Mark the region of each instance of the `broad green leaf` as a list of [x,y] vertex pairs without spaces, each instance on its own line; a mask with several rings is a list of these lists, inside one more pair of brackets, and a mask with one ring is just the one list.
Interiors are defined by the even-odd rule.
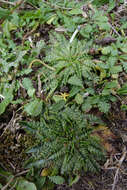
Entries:
[[1,183],[0,185],[0,189],[3,187]]
[[109,31],[111,27],[110,26],[108,23],[104,22],[103,23],[99,22],[97,23],[99,27],[101,30],[105,30]]
[[101,51],[103,55],[108,55],[110,52],[111,51],[109,47],[104,47]]
[[127,45],[124,45],[124,46],[120,48],[122,52],[127,53]]
[[108,17],[102,15],[102,12],[98,12],[100,11],[96,12],[96,13],[95,17],[96,15],[95,20],[98,21],[99,21],[103,23],[104,22],[108,22]]
[[42,110],[42,101],[38,99],[36,99],[32,101],[24,106],[24,110],[26,111],[28,115],[35,116],[39,116],[37,115],[41,114]]
[[33,87],[32,81],[28,78],[24,78],[22,83],[24,88],[26,89],[29,96],[32,97],[33,97],[33,96],[35,93],[35,89]]
[[127,105],[123,104],[122,106],[121,104],[121,109],[125,111],[127,110]]
[[0,104],[0,116],[3,112],[4,114],[4,112],[6,108],[11,102],[13,99],[13,90],[11,87],[8,92],[4,95],[5,97],[4,101],[3,99],[2,102]]
[[29,96],[29,97],[33,97],[33,96],[35,93],[35,89],[34,88],[30,88],[30,90],[29,88],[27,92]]
[[79,8],[74,8],[76,9],[72,9],[71,11],[68,12],[72,15],[77,15],[82,14],[83,11]]
[[116,81],[111,81],[106,83],[104,88],[112,89],[113,88],[117,88],[118,84]]
[[4,18],[9,16],[10,12],[8,9],[4,9],[0,7],[0,19]]
[[127,83],[126,83],[119,89],[118,89],[117,93],[120,95],[127,95]]
[[32,166],[38,167],[43,166],[44,163],[45,165],[46,161],[47,160],[38,160],[38,161],[28,164],[27,168],[34,167]]
[[55,95],[54,94],[53,99],[56,103],[64,99],[63,98],[63,97],[59,95]]
[[53,16],[47,21],[47,25],[48,23],[49,25],[52,24],[52,23],[57,16],[56,13],[55,15],[51,15]]
[[14,13],[10,16],[12,16],[11,23],[13,23],[17,26],[19,26],[19,17],[18,12],[12,12]]
[[83,84],[81,80],[75,75],[71,77],[70,77],[68,81],[68,83],[75,86],[79,86],[83,88]]
[[9,24],[9,21],[7,19],[3,24],[3,30],[4,36],[7,36],[5,37],[10,38]]
[[24,78],[22,82],[23,87],[27,90],[31,88],[33,88],[33,86],[32,81],[28,78]]
[[53,183],[58,184],[63,184],[65,180],[64,179],[63,177],[59,176],[48,176],[48,177]]
[[84,29],[84,32],[88,33],[92,32],[93,29],[91,25],[89,24],[88,23]]
[[78,104],[82,104],[83,103],[83,99],[82,95],[81,95],[78,93],[75,98],[76,103]]
[[109,88],[104,88],[102,91],[102,95],[110,95],[111,93],[111,89]]
[[34,183],[32,183],[22,179],[22,180],[19,181],[17,186],[17,190],[37,190],[37,189]]

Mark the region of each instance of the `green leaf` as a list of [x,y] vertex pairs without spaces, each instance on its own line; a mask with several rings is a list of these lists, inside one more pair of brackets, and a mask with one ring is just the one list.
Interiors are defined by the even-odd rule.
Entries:
[[37,99],[33,100],[33,101],[29,103],[24,106],[24,110],[26,111],[28,115],[35,116],[39,116],[37,115],[41,114],[42,110],[42,101],[38,99]]
[[50,97],[54,92],[58,85],[58,81],[57,80],[53,80],[50,84],[50,91],[47,97],[48,100]]
[[[43,176],[39,177],[38,177],[36,182],[36,186],[39,187],[43,187],[43,185],[44,185],[46,181],[46,177],[41,177]],[[42,188],[42,190],[43,190],[43,189]]]
[[37,189],[34,183],[29,182],[25,180],[21,179],[18,183],[17,188],[17,190],[37,190]]
[[91,25],[89,24],[88,23],[84,29],[84,32],[88,33],[92,32],[93,29]]
[[9,24],[9,21],[7,19],[6,22],[3,23],[3,31],[4,35],[8,38],[10,38]]
[[72,15],[77,15],[82,14],[83,11],[81,9],[77,8],[73,9],[70,11],[68,12]]
[[81,95],[78,93],[75,98],[76,103],[78,104],[82,104],[83,103],[83,99],[82,95]]
[[0,189],[3,187],[1,183],[0,185]]
[[32,81],[28,78],[24,78],[22,82],[23,87],[27,90],[31,88],[33,88],[33,86]]
[[59,112],[62,108],[63,110],[63,108],[65,105],[65,101],[64,100],[60,100],[60,101],[56,103],[51,106],[50,107],[49,109],[54,112]]
[[102,23],[103,22],[99,22],[97,23],[99,27],[101,30],[105,30],[109,31],[111,27],[110,27],[109,23],[104,22]]
[[127,62],[125,61],[121,61],[123,65],[123,67],[126,73],[127,73]]
[[124,46],[120,48],[122,52],[127,53],[127,45],[124,45]]
[[110,108],[110,104],[106,102],[99,102],[98,105],[100,111],[106,113],[108,112]]
[[89,110],[93,107],[92,106],[89,101],[85,101],[85,102],[82,106],[82,111],[86,112],[91,111]]
[[80,177],[78,174],[75,178],[71,178],[70,181],[69,186],[71,186],[79,181]]
[[116,73],[122,72],[122,68],[119,64],[119,66],[113,66],[110,68],[110,72],[113,74],[118,74]]
[[126,111],[127,109],[127,105],[123,104],[123,106],[122,104],[120,108],[122,109],[120,110]]
[[109,1],[109,5],[108,12],[110,12],[113,8],[114,10],[115,5],[116,7],[116,2],[114,1]]
[[53,183],[58,184],[63,184],[65,180],[64,179],[63,177],[59,176],[48,176],[48,177]]
[[109,47],[104,47],[101,51],[103,55],[108,55],[111,51]]
[[0,7],[0,19],[3,18],[8,17],[10,13],[11,12],[7,9],[4,9]]
[[52,17],[47,21],[47,25],[48,23],[49,25],[53,23],[51,22],[55,21],[53,20],[56,19],[57,15],[52,15]]
[[28,78],[24,78],[22,82],[23,86],[27,91],[27,92],[30,97],[34,97],[33,96],[35,93],[35,89],[33,87],[32,81]]
[[75,86],[79,86],[83,88],[83,85],[81,80],[75,75],[71,77],[70,77],[68,81],[68,83]]
[[54,94],[53,99],[56,103],[64,99],[63,98],[63,97],[59,95],[55,95]]
[[[36,161],[27,165],[27,168],[30,168],[34,166],[36,167],[40,167],[41,166],[42,167],[46,162],[46,160],[40,160]],[[29,151],[28,152],[29,154]],[[31,154],[31,151],[30,152]]]
[[34,88],[30,88],[30,90],[29,88],[27,92],[30,97],[34,97],[33,96],[35,93],[35,89]]
[[117,90],[117,93],[120,95],[127,95],[127,83],[125,83],[121,88]]
[[72,97],[80,91],[80,87],[76,86],[73,86],[70,92],[69,93],[69,97]]
[[111,93],[111,89],[107,88],[104,88],[102,91],[102,95],[110,95]]
[[6,92],[5,98],[0,104],[0,116],[3,112],[4,114],[4,112],[6,108],[11,102],[13,99],[13,90],[11,87],[7,93]]
[[111,82],[107,82],[105,86],[105,88],[109,89],[116,88],[118,84],[117,83],[116,81],[109,81]]

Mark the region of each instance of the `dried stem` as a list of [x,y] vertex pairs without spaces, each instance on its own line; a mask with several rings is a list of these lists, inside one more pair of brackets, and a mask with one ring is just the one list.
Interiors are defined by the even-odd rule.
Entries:
[[44,66],[51,70],[55,71],[55,68],[52,67],[46,64],[42,61],[38,59],[33,60],[30,64],[29,67],[30,68],[31,68],[33,64],[33,63],[37,62],[42,64]]
[[13,2],[2,0],[0,0],[0,3],[2,3],[15,6],[16,4]]
[[126,148],[124,145],[123,153],[119,161],[119,164],[115,174],[114,181],[112,186],[112,190],[115,190],[116,184],[118,180],[118,176],[120,169],[121,166],[126,156],[127,152]]

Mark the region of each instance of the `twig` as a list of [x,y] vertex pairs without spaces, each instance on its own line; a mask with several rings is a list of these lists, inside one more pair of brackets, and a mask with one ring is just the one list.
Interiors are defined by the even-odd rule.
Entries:
[[1,190],[6,190],[8,187],[12,182],[15,178],[16,177],[18,177],[28,172],[29,170],[30,169],[23,171],[17,174],[10,179],[7,184],[3,187],[2,188]]
[[38,74],[38,94],[40,98],[41,96],[41,83],[40,74]]
[[0,4],[1,3],[7,4],[15,6],[16,4],[13,2],[2,0],[0,0]]
[[31,35],[35,30],[36,32],[37,26],[38,28],[38,23],[37,23],[32,30],[26,33],[23,37],[22,41],[22,45],[24,45],[24,43],[27,37]]
[[72,10],[74,8],[69,8],[60,6],[55,4],[52,4],[44,0],[43,0],[44,2],[45,3],[55,9],[59,9],[68,10]]
[[51,70],[55,71],[55,68],[52,67],[46,64],[42,61],[38,59],[33,60],[30,64],[29,67],[30,68],[31,68],[33,64],[33,63],[38,62],[42,64],[44,66]]
[[15,112],[13,110],[13,115],[11,119],[5,128],[3,132],[0,137],[2,137],[4,135],[8,128],[10,128],[11,123],[15,122],[14,121],[15,116]]
[[14,175],[8,182],[1,190],[6,190],[11,183],[14,179]]
[[122,164],[126,156],[127,152],[126,148],[124,145],[123,152],[123,153],[119,161],[119,164],[115,174],[114,181],[112,186],[112,190],[115,190],[115,188],[118,178],[119,171]]
[[[9,2],[4,0],[0,0],[1,4],[2,3],[10,4],[14,6],[11,10],[9,14],[10,15],[18,8],[19,8],[22,3],[24,3],[24,0],[19,0],[14,3],[15,2]],[[2,24],[4,21],[6,17],[0,20],[0,24]]]
[[17,180],[12,187],[11,186],[10,190],[14,190],[15,186],[16,188]]
[[5,97],[1,94],[0,93],[0,98],[5,99]]
[[29,170],[29,169],[26,170],[21,172],[15,175],[14,177],[18,177],[22,175],[27,173]]
[[114,32],[120,37],[121,36],[112,25],[112,24],[109,23],[109,24]]
[[77,33],[80,31],[81,27],[79,25],[76,30],[74,32],[69,42],[70,42],[70,45],[72,43]]

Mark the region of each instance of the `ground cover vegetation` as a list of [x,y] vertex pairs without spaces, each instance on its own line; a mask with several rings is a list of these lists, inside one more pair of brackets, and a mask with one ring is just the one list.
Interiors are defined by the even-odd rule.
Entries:
[[[127,92],[127,18],[127,6],[125,1],[120,1],[96,0],[90,1],[70,0],[31,0],[5,1],[1,0],[0,3],[0,148],[0,188],[3,190],[7,189],[24,190],[65,189],[69,189],[81,180],[87,174],[94,174],[98,175],[103,170],[109,170],[114,167],[116,172],[112,184],[109,188],[113,190],[117,187],[117,180],[120,168],[123,163],[126,159],[126,144],[127,140],[126,131],[126,118],[127,102],[126,98]],[[78,189],[99,189],[99,187],[87,178],[87,185]],[[127,188],[127,182],[121,189]],[[125,166],[122,173],[126,173],[126,168]],[[117,168],[118,163],[120,167]]]

